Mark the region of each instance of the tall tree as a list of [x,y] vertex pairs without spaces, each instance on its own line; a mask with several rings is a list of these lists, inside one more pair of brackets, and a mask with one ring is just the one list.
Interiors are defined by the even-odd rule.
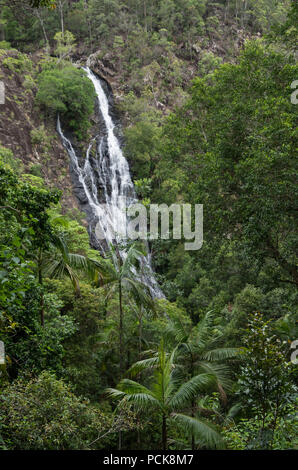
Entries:
[[129,379],[122,379],[116,389],[107,389],[107,393],[111,398],[121,399],[120,406],[126,403],[133,405],[139,411],[144,410],[148,411],[153,410],[157,411],[161,418],[161,433],[162,449],[166,451],[168,444],[168,421],[175,421],[183,426],[188,432],[193,433],[203,441],[207,446],[214,447],[222,447],[223,443],[221,438],[217,431],[209,424],[196,418],[180,413],[199,392],[205,391],[213,387],[215,383],[215,378],[213,374],[204,372],[192,377],[187,381],[180,381],[175,371],[177,347],[170,353],[166,352],[163,340],[158,351],[153,357],[135,363],[131,368],[129,372],[132,374],[138,374],[143,371],[148,371],[153,370],[153,375],[149,388],[137,382]]
[[205,78],[197,78],[191,91],[191,98],[187,105],[169,119],[162,151],[164,156],[157,168],[156,175],[166,166],[173,165],[179,178],[179,186],[185,199],[192,203],[204,203],[204,240],[235,240],[243,254],[259,264],[268,258],[280,268],[279,281],[298,284],[298,274],[295,258],[295,240],[297,241],[295,217],[297,194],[296,176],[297,172],[296,145],[296,108],[291,102],[291,83],[296,79],[298,70],[292,58],[271,48],[265,48],[261,41],[254,41],[247,44],[239,59],[239,64],[224,64]]
[[137,249],[137,244],[132,244],[127,250],[123,250],[121,256],[118,247],[110,246],[110,250],[107,258],[103,259],[101,263],[97,262],[98,269],[100,274],[100,283],[109,287],[109,295],[116,291],[118,295],[119,307],[119,337],[120,373],[124,373],[124,345],[123,341],[124,323],[124,316],[123,299],[124,293],[128,293],[140,304],[144,304],[152,308],[153,304],[149,289],[145,282],[140,279],[141,272],[137,270],[140,265],[140,261],[145,254]]
[[[166,329],[166,335],[171,338],[174,338],[175,342],[179,344],[178,352],[180,361],[182,363],[181,372],[187,380],[195,375],[200,369],[213,374],[216,381],[216,385],[222,401],[225,405],[227,400],[226,391],[231,388],[232,381],[229,378],[228,369],[224,363],[225,360],[236,357],[240,351],[236,348],[220,347],[222,336],[219,332],[215,333],[214,316],[213,312],[208,312],[199,322],[195,327],[187,329],[180,320],[179,318],[174,321],[169,322]],[[199,410],[194,396],[191,402],[191,416],[194,417]],[[195,450],[195,436],[193,432],[191,446]]]

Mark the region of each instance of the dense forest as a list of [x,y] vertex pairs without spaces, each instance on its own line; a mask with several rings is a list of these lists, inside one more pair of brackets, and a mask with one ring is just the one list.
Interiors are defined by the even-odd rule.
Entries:
[[[291,0],[13,0],[0,0],[0,163],[0,450],[217,450],[276,450],[297,449],[297,282],[297,130],[298,88],[297,45],[298,2]],[[81,167],[90,153],[91,164],[97,158],[90,144],[104,124],[98,111],[96,90],[86,74],[86,64],[105,89],[117,138],[129,166],[136,196],[143,205],[203,204],[203,243],[201,249],[185,250],[185,238],[174,238],[174,219],[170,218],[169,237],[109,244],[105,251],[94,243],[88,212],[73,174],[65,141],[71,141]],[[145,278],[151,273],[163,293],[155,296]],[[57,116],[66,134],[64,141],[57,131]],[[100,199],[102,188],[92,179],[92,186]],[[142,262],[150,254],[150,267]]]

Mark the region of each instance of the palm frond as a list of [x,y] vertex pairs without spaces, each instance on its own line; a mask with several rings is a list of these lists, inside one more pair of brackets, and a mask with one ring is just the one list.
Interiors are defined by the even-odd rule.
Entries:
[[145,359],[144,359],[133,364],[128,371],[128,375],[134,376],[145,370],[158,367],[159,363],[159,358],[160,357],[157,356]]
[[53,233],[51,236],[51,241],[53,245],[61,254],[65,260],[68,256],[68,249],[67,244],[64,237],[61,233]]
[[194,417],[190,417],[183,414],[177,413],[173,413],[170,418],[181,424],[186,431],[189,435],[193,434],[196,438],[208,448],[215,449],[224,449],[225,445],[223,440],[221,436],[217,431],[215,427],[205,421],[198,419]]
[[208,343],[209,339],[210,339],[214,322],[214,315],[213,311],[208,311],[195,327],[192,332],[192,338],[191,338],[194,342],[195,344],[201,348]]
[[216,384],[216,379],[213,374],[207,373],[203,373],[193,377],[189,380],[181,385],[176,392],[172,397],[169,403],[172,409],[177,409],[182,407],[186,404],[191,402],[191,400],[197,396],[199,392],[202,392]]
[[169,321],[166,327],[165,332],[165,337],[173,338],[174,339],[179,343],[184,343],[187,341],[189,333],[185,330],[185,328],[180,319],[180,318],[177,319]]
[[70,265],[66,264],[65,263],[64,269],[65,275],[70,278],[71,281],[73,285],[74,289],[78,296],[79,294],[80,296],[80,286],[78,277],[75,271],[74,271]]
[[119,280],[119,273],[110,259],[106,258],[101,258],[103,259],[94,261],[95,270],[100,274],[100,278],[103,285],[109,284],[109,283],[114,281]]
[[124,285],[126,285],[128,290],[131,292],[133,298],[138,305],[142,305],[147,308],[151,310],[154,310],[154,301],[151,296],[149,288],[141,282],[137,280],[128,278],[124,278],[123,281]]
[[106,390],[106,394],[112,398],[120,399],[125,400],[125,402],[129,403],[136,407],[140,409],[145,409],[151,406],[155,407],[160,408],[161,404],[154,395],[154,393],[146,387],[134,381],[127,379],[123,379],[119,384],[116,389],[110,388]]
[[204,359],[208,361],[220,361],[228,359],[237,357],[238,353],[239,355],[240,349],[238,348],[216,348],[218,349],[209,350],[202,354],[202,358],[204,361]]
[[105,395],[110,398],[115,399],[122,399],[126,396],[125,392],[122,391],[114,388],[106,388],[105,391]]
[[232,386],[232,381],[230,377],[230,372],[229,367],[223,364],[217,363],[205,362],[201,361],[196,364],[199,368],[199,369],[204,371],[207,373],[211,374],[216,378],[217,384],[220,384],[223,389],[226,390],[230,390]]
[[227,415],[226,419],[228,420],[232,420],[240,411],[242,409],[242,405],[239,403],[237,403],[231,407],[228,412]]
[[127,394],[131,394],[144,393],[153,396],[153,394],[151,390],[150,390],[145,386],[135,381],[128,379],[122,379],[118,385],[117,388]]
[[129,248],[125,256],[123,263],[122,272],[123,270],[123,275],[128,275],[131,271],[132,267],[135,267],[140,264],[141,260],[146,254],[144,250],[140,246],[140,244],[134,243]]
[[140,410],[144,410],[152,407],[157,408],[161,408],[161,404],[156,398],[149,394],[138,392],[140,393],[132,394],[126,394],[124,400],[128,403],[132,405],[136,408]]

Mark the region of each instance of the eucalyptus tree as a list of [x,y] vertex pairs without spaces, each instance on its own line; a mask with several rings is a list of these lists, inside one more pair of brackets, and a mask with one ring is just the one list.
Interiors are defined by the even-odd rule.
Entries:
[[203,441],[207,447],[218,448],[223,448],[223,443],[222,438],[214,427],[208,423],[200,419],[181,413],[200,392],[214,390],[216,383],[216,377],[210,372],[201,372],[186,381],[181,380],[181,376],[177,370],[176,365],[176,360],[178,347],[174,348],[170,353],[166,352],[163,339],[158,351],[149,358],[137,362],[130,368],[129,373],[133,375],[139,374],[144,371],[146,372],[153,371],[149,386],[148,387],[136,381],[126,378],[121,380],[116,389],[108,388],[106,392],[112,398],[120,400],[119,407],[128,404],[132,405],[137,411],[157,411],[161,419],[162,424],[161,431],[161,438],[163,451],[167,449],[168,437],[168,426],[169,422],[175,422],[179,425],[183,426],[187,433],[192,433]]

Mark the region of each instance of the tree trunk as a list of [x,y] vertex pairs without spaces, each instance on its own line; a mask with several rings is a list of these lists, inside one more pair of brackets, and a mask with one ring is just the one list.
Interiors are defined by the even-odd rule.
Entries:
[[[139,317],[139,360],[141,360],[142,346],[142,311]],[[141,307],[140,307],[141,309],[143,308]]]
[[268,237],[267,242],[268,249],[269,253],[275,260],[279,265],[279,266],[290,274],[295,284],[298,285],[298,274],[297,267],[286,260],[280,253],[278,247],[276,247],[273,241]]
[[228,0],[225,8],[225,13],[224,20],[226,23],[228,13],[229,11],[230,4],[230,0]]
[[[195,450],[195,438],[194,433],[192,430],[191,441],[191,449],[194,450]],[[194,410],[195,412],[195,402],[193,399],[192,402],[191,406],[192,406],[191,412],[191,416],[194,417],[195,415]]]
[[40,305],[41,309],[40,313],[41,325],[44,329],[44,295],[42,291],[41,296],[41,301]]
[[61,30],[63,37],[64,35],[64,17],[63,13],[64,1],[62,0],[60,0],[58,4],[58,6],[60,14]]
[[0,23],[0,41],[5,41],[5,35],[4,24]]
[[118,450],[121,450],[122,446],[122,434],[120,430],[118,433]]
[[137,449],[140,450],[141,448],[141,437],[140,430],[138,427],[137,432]]
[[163,451],[166,451],[167,449],[167,425],[166,416],[167,415],[163,414],[162,419],[162,445]]
[[123,370],[123,323],[123,316],[122,297],[122,290],[121,279],[119,282],[119,312],[120,316],[119,320],[119,346],[120,362],[119,360],[120,371],[121,375],[124,371]]
[[108,302],[107,298],[107,296],[104,301],[104,306],[103,317],[105,321],[107,317]]
[[40,23],[43,33],[46,44],[46,48],[48,53],[50,52],[50,49],[48,37],[46,31],[44,24],[44,22],[42,17],[40,13],[37,8],[37,11],[36,9],[35,13]]
[[86,14],[86,21],[88,29],[90,45],[92,46],[92,30],[91,23],[89,15],[88,7],[88,3],[87,0],[84,0],[84,7]]
[[147,8],[146,1],[148,0],[143,0],[143,4],[144,24],[145,30],[147,33]]
[[[192,352],[191,353],[191,377],[195,376],[194,375],[194,360]],[[194,417],[195,415],[195,401],[193,398],[191,405],[191,416]],[[191,441],[191,446],[192,450],[195,450],[195,440],[194,433],[192,430]]]
[[43,288],[42,269],[42,265],[41,267],[42,261],[42,253],[40,248],[39,252],[38,261],[38,280],[40,287],[41,285],[42,292],[41,290],[40,309],[40,316],[41,326],[44,327],[44,295]]

